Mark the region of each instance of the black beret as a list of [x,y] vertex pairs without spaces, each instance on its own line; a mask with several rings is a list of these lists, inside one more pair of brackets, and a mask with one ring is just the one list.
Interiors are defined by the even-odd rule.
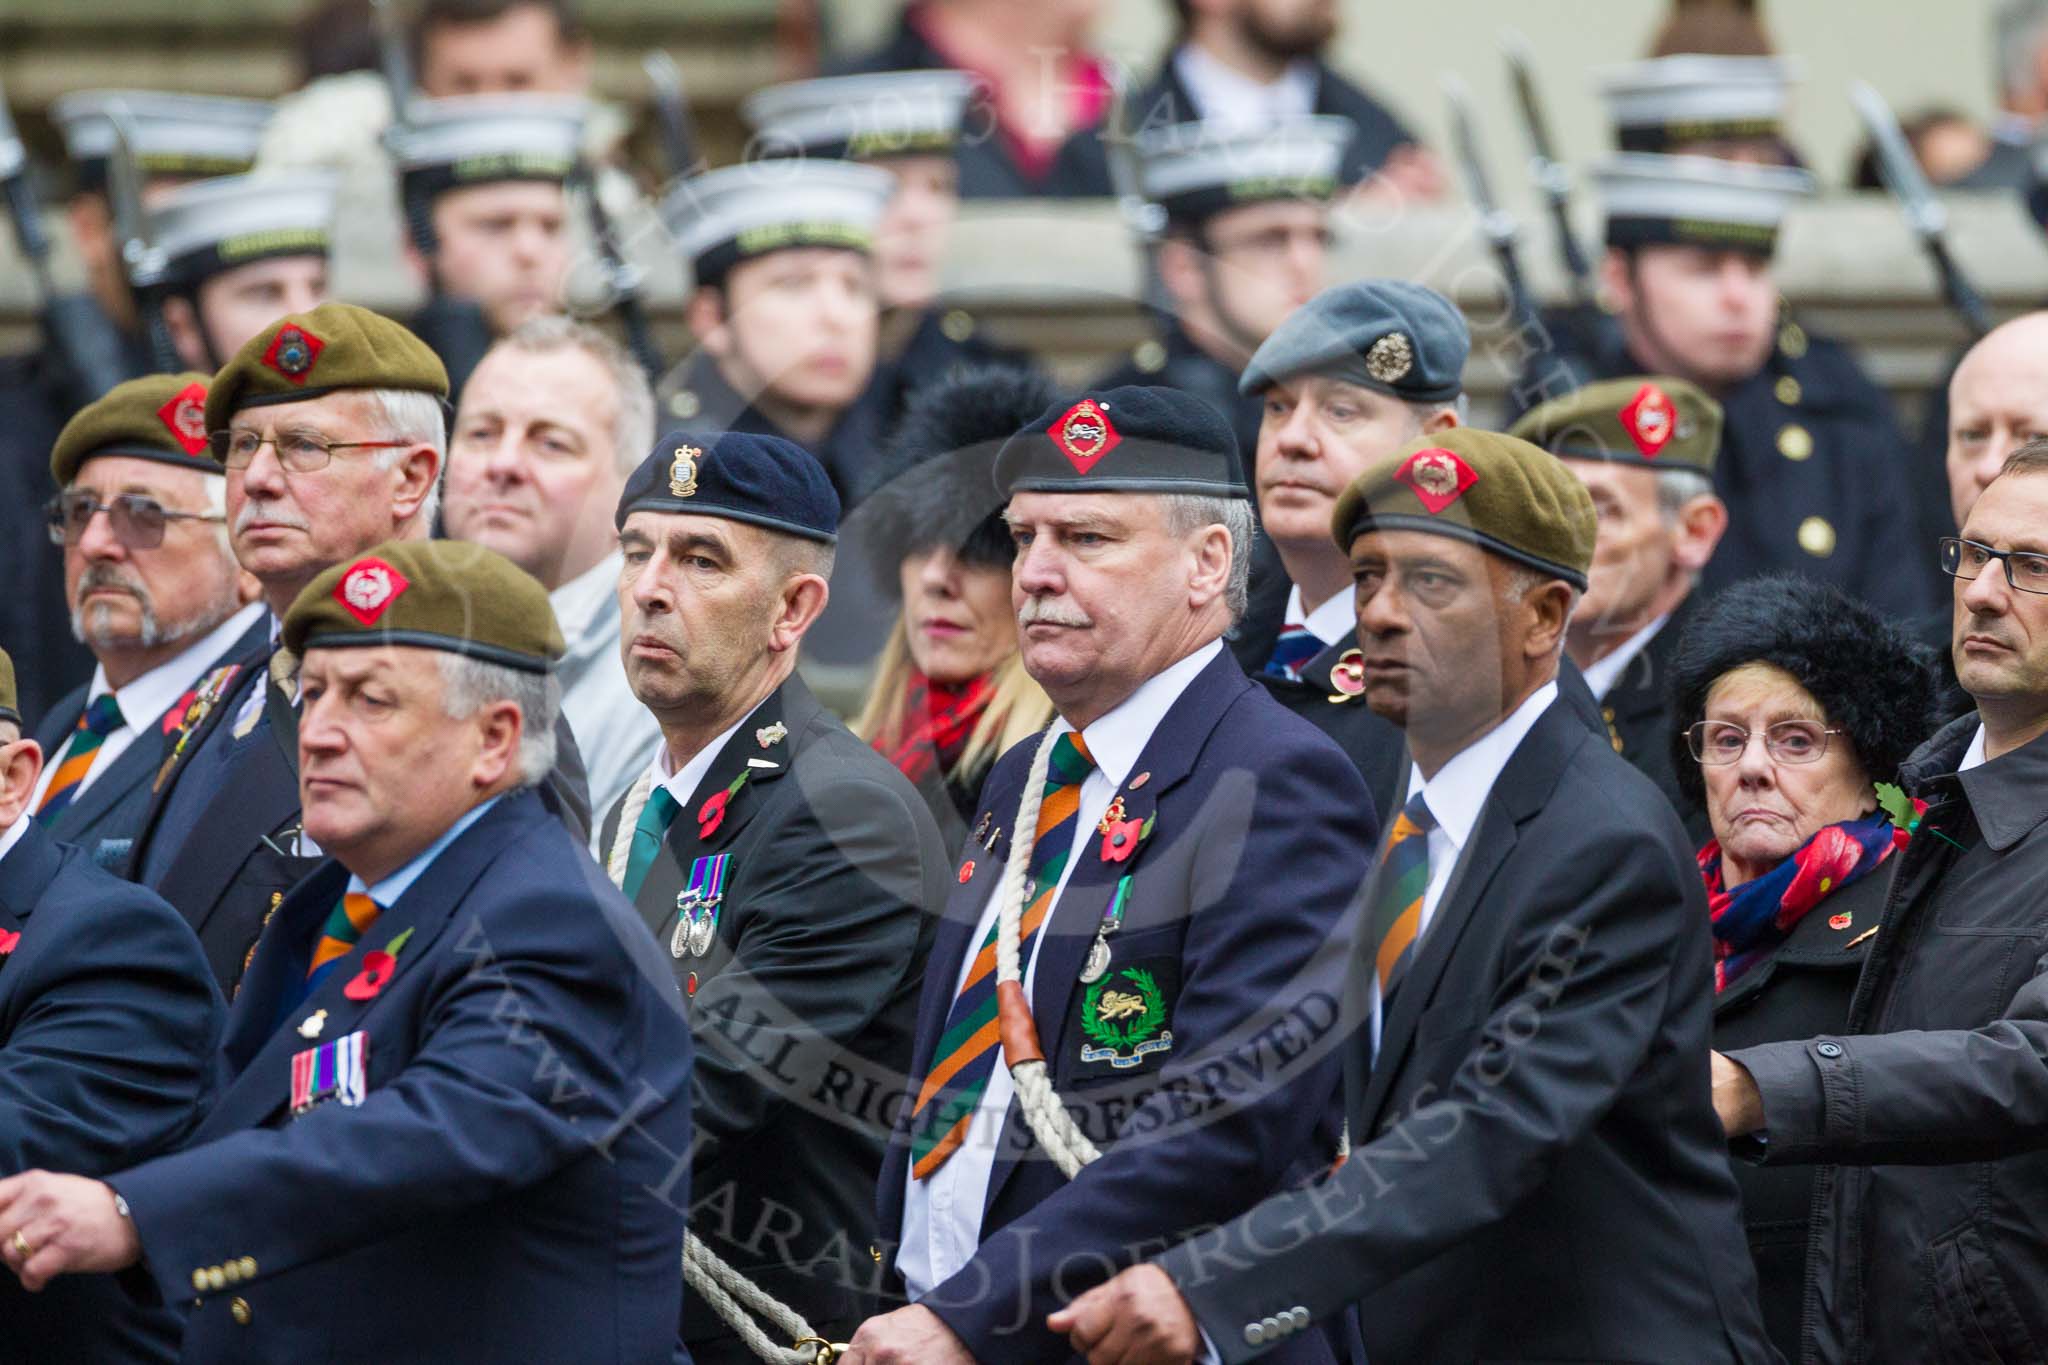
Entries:
[[1056,402],[1004,444],[996,460],[996,485],[1002,498],[1018,491],[1186,494],[1250,499],[1250,492],[1242,473],[1235,436],[1227,420],[1211,404],[1178,389],[1146,386],[1128,386],[1087,392],[1077,400]]
[[1792,574],[1755,577],[1727,587],[1701,605],[1686,624],[1671,665],[1676,721],[1669,740],[1680,786],[1696,801],[1704,800],[1704,783],[1683,731],[1704,717],[1708,694],[1719,677],[1746,663],[1763,662],[1788,672],[1820,704],[1829,723],[1845,729],[1866,772],[1876,781],[1892,780],[1905,758],[1937,728],[1940,684],[1930,652],[1885,617],[1830,585]]
[[1302,374],[1322,374],[1413,402],[1449,402],[1462,393],[1462,375],[1470,349],[1470,331],[1458,307],[1437,291],[1405,281],[1377,279],[1330,287],[1287,316],[1254,352],[1239,381],[1239,393],[1252,396],[1280,381]]
[[739,432],[705,433],[678,431],[664,436],[626,482],[615,514],[615,525],[622,530],[631,512],[641,510],[722,517],[829,544],[836,541],[840,510],[839,499],[822,464],[808,450],[785,438]]

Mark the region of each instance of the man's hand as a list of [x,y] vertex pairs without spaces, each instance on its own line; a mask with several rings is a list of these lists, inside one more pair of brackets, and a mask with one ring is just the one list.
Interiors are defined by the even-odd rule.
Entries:
[[1202,1350],[1201,1336],[1194,1317],[1170,1277],[1156,1265],[1142,1264],[1127,1269],[1048,1317],[1048,1329],[1066,1335],[1074,1348],[1092,1365],[1189,1365]]
[[29,1292],[39,1291],[59,1274],[111,1272],[137,1264],[142,1252],[133,1224],[116,1210],[114,1191],[102,1182],[74,1176],[32,1171],[0,1181],[0,1256]]
[[1743,1136],[1756,1132],[1766,1126],[1762,1098],[1753,1078],[1746,1068],[1717,1051],[1710,1053],[1713,1106],[1729,1137]]
[[927,1308],[914,1304],[864,1321],[852,1339],[850,1351],[840,1358],[840,1365],[975,1365],[974,1359],[944,1321]]

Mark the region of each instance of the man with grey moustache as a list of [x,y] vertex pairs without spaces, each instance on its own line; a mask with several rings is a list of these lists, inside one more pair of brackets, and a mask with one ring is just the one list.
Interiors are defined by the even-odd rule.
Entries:
[[51,472],[59,490],[47,506],[50,537],[61,549],[73,631],[97,661],[92,679],[60,700],[42,719],[35,736],[49,756],[29,802],[37,822],[58,840],[79,845],[101,866],[120,871],[147,809],[151,784],[168,751],[167,725],[174,726],[201,685],[265,643],[252,582],[241,575],[225,531],[224,477],[205,451],[203,415],[206,375],[152,375],[123,383],[72,417],[52,449]]

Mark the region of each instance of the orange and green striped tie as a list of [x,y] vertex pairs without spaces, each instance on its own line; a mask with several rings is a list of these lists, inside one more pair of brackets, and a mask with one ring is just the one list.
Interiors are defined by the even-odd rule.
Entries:
[[1430,877],[1426,836],[1437,825],[1419,790],[1406,804],[1390,829],[1371,921],[1376,975],[1382,1002],[1386,1001],[1413,954],[1412,948],[1420,930],[1423,906]]
[[113,693],[103,693],[88,705],[81,717],[36,811],[36,818],[43,823],[51,822],[71,804],[106,738],[125,722]]
[[[927,1179],[945,1163],[964,1140],[975,1111],[993,1073],[999,1041],[995,972],[997,924],[990,928],[947,1015],[946,1024],[912,1111],[912,1169],[915,1179]],[[1048,914],[1075,842],[1081,785],[1096,765],[1078,733],[1069,731],[1056,740],[1049,759],[1026,890],[1028,904],[1020,923],[1020,957],[1028,962],[1031,943]]]
[[316,942],[308,968],[305,993],[310,995],[341,960],[351,952],[380,913],[381,907],[365,892],[347,892],[330,913]]

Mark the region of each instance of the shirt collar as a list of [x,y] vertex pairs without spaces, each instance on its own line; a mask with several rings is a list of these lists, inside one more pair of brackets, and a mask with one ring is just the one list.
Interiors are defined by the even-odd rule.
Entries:
[[1604,699],[1636,656],[1649,644],[1670,619],[1670,613],[1659,616],[1625,640],[1609,654],[1582,668],[1582,674],[1596,699]]
[[1432,778],[1425,781],[1418,766],[1411,764],[1409,791],[1421,790],[1431,815],[1459,849],[1467,842],[1499,775],[1543,712],[1557,699],[1558,689],[1554,680],[1538,689],[1497,725],[1452,758]]
[[1290,586],[1283,619],[1284,624],[1300,623],[1325,645],[1334,644],[1346,637],[1356,624],[1351,593],[1347,590],[1337,592],[1312,610],[1306,610],[1302,594],[1298,586]]
[[1270,83],[1258,81],[1226,65],[1194,43],[1182,43],[1174,56],[1175,69],[1198,107],[1189,116],[1235,128],[1264,126],[1281,116],[1305,116],[1313,113],[1319,80],[1315,61],[1300,57],[1289,64],[1278,79]]
[[615,646],[618,628],[616,612],[606,607],[616,608],[616,595],[622,563],[622,553],[615,549],[590,568],[549,593],[550,603],[568,641],[568,653],[577,654],[581,645],[594,637],[607,637]]
[[1965,772],[1980,766],[1987,761],[1986,747],[1987,739],[1985,728],[1980,722],[1957,768],[1958,773]]
[[380,908],[389,909],[426,872],[436,858],[498,802],[502,796],[493,796],[468,811],[451,825],[442,835],[405,865],[373,885],[367,885],[361,877],[351,873],[347,889],[351,892],[367,892]]
[[104,667],[96,667],[88,693],[88,703],[111,691],[123,717],[122,729],[141,730],[163,714],[198,678],[202,670],[252,626],[265,607],[254,602],[242,608],[177,655],[116,690],[108,687]]
[[[1213,640],[1145,681],[1123,702],[1081,730],[1082,738],[1097,768],[1113,786],[1120,788],[1161,720],[1191,682],[1223,648],[1220,640]],[[1055,720],[1054,734],[1074,729],[1064,718]]]
[[656,749],[655,772],[662,778],[661,782],[680,807],[688,803],[718,755],[737,731],[754,714],[750,712],[711,740],[678,770],[671,768],[672,761],[665,741]]

